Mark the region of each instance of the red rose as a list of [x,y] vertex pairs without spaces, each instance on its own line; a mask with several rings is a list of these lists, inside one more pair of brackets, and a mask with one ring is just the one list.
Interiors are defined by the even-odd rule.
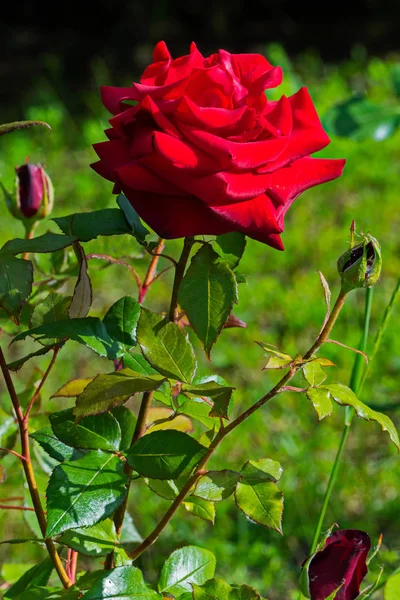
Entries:
[[103,87],[101,91],[104,105],[115,116],[110,120],[111,128],[106,131],[109,141],[95,144],[95,149],[101,160],[92,166],[99,174],[115,183],[114,192],[123,191],[140,216],[163,238],[175,238],[200,234],[219,234],[238,231],[278,249],[284,249],[279,235],[284,230],[284,216],[295,198],[306,189],[338,177],[342,172],[345,160],[311,159],[310,154],[322,149],[329,143],[307,90],[303,88],[289,98],[284,96],[278,101],[268,101],[263,91],[280,85],[282,78],[281,68],[272,66],[263,56],[256,54],[231,54],[223,49],[205,59],[192,42],[190,54],[173,60],[164,42],[158,42],[153,53],[154,62],[145,69],[140,81],[127,88]]
[[343,584],[336,596],[336,600],[353,600],[359,596],[361,583],[368,571],[366,563],[367,556],[371,546],[371,542],[367,533],[356,530],[339,530],[329,536],[322,551],[317,552],[311,562],[308,569],[309,587],[311,600],[326,600],[343,582]]

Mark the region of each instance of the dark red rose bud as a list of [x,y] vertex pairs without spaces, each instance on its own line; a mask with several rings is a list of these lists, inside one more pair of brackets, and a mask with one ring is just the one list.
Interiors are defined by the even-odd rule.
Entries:
[[50,179],[40,164],[26,164],[16,168],[16,198],[17,208],[24,218],[29,219],[33,217],[42,218],[51,212],[53,205],[53,187]]
[[316,553],[309,565],[308,572],[309,590],[311,600],[325,600],[336,590],[340,588],[335,597],[336,600],[353,600],[357,598],[360,592],[360,585],[368,570],[366,562],[367,556],[371,547],[371,542],[367,533],[357,530],[338,530],[328,537],[322,550]]

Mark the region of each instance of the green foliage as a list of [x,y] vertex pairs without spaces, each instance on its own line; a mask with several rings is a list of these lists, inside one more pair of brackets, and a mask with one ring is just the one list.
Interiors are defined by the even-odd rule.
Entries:
[[183,384],[181,390],[183,395],[189,398],[200,398],[205,397],[213,401],[213,406],[208,414],[212,417],[219,417],[228,419],[228,411],[232,394],[234,388],[223,385],[213,381],[210,381],[202,383],[187,385]]
[[37,341],[44,342],[52,339],[55,337],[60,340],[67,339],[73,340],[87,346],[101,356],[106,356],[111,359],[118,358],[123,351],[119,347],[117,343],[110,336],[103,322],[98,317],[87,317],[83,318],[70,319],[42,325],[19,334],[14,338],[13,342],[24,340],[26,337],[31,336]]
[[231,269],[235,269],[238,265],[243,255],[246,245],[246,240],[245,235],[239,232],[233,232],[225,234],[216,237],[216,242],[215,249],[223,261],[227,262]]
[[154,600],[161,597],[155,591],[146,586],[141,571],[135,567],[129,566],[116,567],[111,571],[103,571],[97,572],[99,576],[94,584],[85,595],[85,599],[90,600],[105,600],[109,599],[130,600]]
[[400,124],[400,115],[398,106],[381,105],[373,104],[364,96],[357,95],[347,100],[340,103],[335,106],[325,115],[324,124],[328,132],[339,136],[346,137],[359,141],[371,139],[381,142],[394,133]]
[[145,435],[135,443],[126,454],[129,464],[138,472],[143,476],[161,480],[176,479],[185,473],[189,473],[200,460],[205,453],[206,449],[193,438],[182,432],[170,430],[161,430]]
[[341,405],[353,407],[359,417],[366,420],[370,420],[378,422],[381,426],[383,431],[388,431],[390,438],[397,448],[400,450],[400,441],[395,426],[389,417],[377,411],[370,409],[367,405],[360,401],[351,389],[341,384],[331,384],[326,386],[326,388],[334,401]]
[[168,593],[178,597],[187,592],[192,591],[192,584],[201,585],[214,576],[215,568],[215,557],[210,551],[194,546],[187,546],[177,550],[170,555],[163,565],[158,584],[159,591],[164,594]]
[[190,343],[185,334],[179,327],[162,316],[147,309],[142,309],[137,332],[138,341],[145,357],[156,370],[168,377],[184,382],[191,382],[195,373],[197,365],[192,345]]
[[78,552],[87,556],[105,556],[117,546],[118,542],[118,537],[116,533],[114,523],[110,518],[105,520],[91,527],[78,528],[65,531],[59,539],[59,542]]
[[132,229],[129,225],[122,210],[113,208],[111,209],[106,209],[85,213],[79,213],[53,219],[62,232],[67,235],[72,235],[83,242],[87,242],[101,236],[105,236],[127,234],[132,234]]
[[384,592],[384,600],[400,600],[400,572],[390,576],[385,585]]
[[86,416],[104,413],[124,403],[135,394],[154,390],[161,386],[165,379],[162,375],[143,375],[136,373],[130,369],[124,369],[113,373],[97,375],[85,388],[77,398],[74,414],[79,419]]
[[111,413],[107,413],[95,416],[91,416],[81,419],[79,423],[76,423],[72,409],[67,409],[50,415],[50,421],[52,429],[57,438],[66,444],[74,448],[85,449],[118,450],[121,440],[121,429],[117,420]]
[[31,437],[37,441],[40,445],[49,455],[51,457],[59,462],[75,460],[84,456],[84,452],[66,444],[57,438],[50,427],[46,427],[31,434]]
[[31,293],[33,280],[33,267],[31,262],[22,259],[18,259],[13,256],[4,254],[6,255],[0,255],[0,308],[4,309],[7,314],[14,318],[17,323],[19,323],[19,318],[23,305]]
[[111,337],[119,343],[123,348],[125,353],[136,345],[136,330],[140,315],[140,306],[136,300],[129,296],[124,296],[111,306],[104,318],[103,322]]
[[332,413],[333,407],[330,397],[329,391],[325,388],[309,388],[306,393],[308,399],[312,402],[313,406],[317,413],[319,422],[320,421],[327,416],[328,416]]
[[211,350],[228,318],[234,304],[238,301],[236,280],[227,262],[222,262],[217,254],[209,244],[204,244],[193,258],[180,287],[179,294],[179,303],[186,312],[190,323],[203,345],[208,358]]
[[74,528],[93,526],[113,514],[123,500],[126,493],[127,476],[123,472],[123,463],[115,456],[98,450],[89,452],[86,456],[72,462],[65,462],[55,468],[50,478],[47,490],[47,528],[46,535],[50,537]]
[[44,235],[30,239],[14,239],[7,242],[0,250],[0,255],[15,255],[23,253],[50,253],[55,252],[73,244],[78,239],[74,236],[63,235],[52,233],[46,233]]
[[258,462],[250,461],[243,467],[240,478],[235,489],[235,498],[238,508],[243,511],[245,515],[255,522],[278,531],[282,534],[283,495],[278,489],[275,482],[279,479],[282,471],[278,462],[267,459],[262,459]]
[[33,587],[38,586],[46,585],[53,570],[53,564],[51,559],[48,557],[28,570],[12,587],[8,589],[4,595],[4,598],[14,599],[23,598],[23,596],[27,597]]
[[235,489],[236,484],[239,478],[240,474],[234,471],[226,470],[228,469],[220,471],[210,471],[205,475],[200,478],[195,488],[194,495],[204,500],[213,502],[217,502],[225,499],[232,495]]

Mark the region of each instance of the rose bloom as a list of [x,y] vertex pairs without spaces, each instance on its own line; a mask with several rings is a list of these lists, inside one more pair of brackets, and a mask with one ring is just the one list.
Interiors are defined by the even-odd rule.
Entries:
[[361,583],[368,571],[366,561],[368,553],[371,547],[371,540],[366,532],[355,530],[338,530],[330,535],[326,541],[324,549],[316,553],[309,566],[308,574],[309,578],[309,587],[311,600],[325,600],[342,584],[343,584],[336,596],[336,600],[354,600],[359,596]]
[[101,92],[104,105],[114,115],[106,132],[109,141],[93,145],[101,161],[91,165],[99,174],[115,183],[114,191],[124,193],[140,216],[163,238],[175,238],[200,234],[219,234],[238,231],[278,249],[284,249],[280,236],[284,229],[284,216],[294,200],[306,189],[341,176],[345,161],[311,158],[310,154],[320,150],[329,144],[329,138],[323,129],[307,89],[303,88],[289,98],[282,96],[279,101],[269,101],[264,92],[279,85],[282,80],[282,68],[273,66],[260,54],[232,54],[222,49],[205,59],[193,42],[188,55],[173,60],[164,42],[159,42],[154,49],[153,63],[146,68],[139,82],[129,87],[102,87]]

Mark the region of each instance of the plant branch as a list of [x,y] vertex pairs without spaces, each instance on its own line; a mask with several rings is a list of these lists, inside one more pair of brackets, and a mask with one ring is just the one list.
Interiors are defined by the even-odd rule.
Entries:
[[46,381],[54,365],[57,358],[58,352],[59,354],[60,347],[53,349],[53,355],[48,367],[40,382],[40,383],[31,399],[24,416],[24,422],[28,422],[29,415],[35,402],[39,396],[44,384]]
[[15,411],[19,427],[21,439],[22,455],[24,459],[22,463],[35,513],[49,554],[56,570],[64,587],[67,588],[71,586],[71,582],[66,573],[52,539],[46,537],[46,519],[41,502],[33,469],[30,454],[29,439],[28,422],[24,417],[23,413],[11,376],[10,372],[7,366],[4,354],[0,346],[0,365],[9,395]]
[[110,256],[105,254],[92,253],[87,255],[87,260],[95,259],[104,260],[112,264],[117,264],[125,267],[129,269],[135,280],[138,288],[140,290],[142,285],[141,280],[138,274],[134,268],[127,262],[120,259],[116,259]]
[[178,306],[178,296],[180,285],[184,276],[185,271],[188,260],[190,255],[191,249],[194,243],[194,237],[185,237],[182,252],[176,267],[172,293],[169,313],[169,317],[170,321],[174,322],[177,318]]
[[[137,558],[150,546],[155,542],[163,530],[169,522],[193,486],[204,473],[204,469],[209,459],[225,437],[252,414],[264,405],[272,398],[282,391],[286,385],[302,367],[302,364],[298,364],[290,369],[272,389],[259,400],[227,425],[225,428],[219,430],[204,456],[197,466],[196,470],[189,478],[172,504],[154,529],[133,552],[128,555],[134,560]],[[326,323],[318,336],[316,341],[303,358],[305,360],[310,359],[320,348],[326,341],[334,325],[345,302],[346,294],[341,291]],[[186,248],[185,261],[185,265],[190,252]]]
[[165,245],[165,240],[160,237],[159,239],[154,253],[152,253],[152,258],[149,265],[148,269],[143,282],[139,289],[139,294],[138,303],[142,304],[147,293],[148,289],[153,282],[155,275],[156,270],[159,259],[162,255],[163,250]]
[[25,457],[18,453],[13,450],[5,448],[0,448],[0,451],[3,452],[11,454],[15,456],[21,460],[21,461],[25,461],[26,460]]
[[[334,488],[338,471],[344,451],[354,413],[354,408],[348,412],[347,409],[351,407],[346,407],[346,414],[345,425],[332,469],[325,494],[317,525],[315,530],[312,544],[310,554],[314,553],[317,547],[332,492]],[[355,360],[350,382],[350,388],[357,394],[360,385],[363,369],[363,355],[366,349],[368,337],[372,303],[372,288],[367,288],[364,316],[364,322],[362,339],[360,345],[361,354],[357,354]]]
[[[143,436],[146,430],[146,424],[148,412],[152,401],[154,392],[145,392],[143,395],[134,432],[131,443],[131,447],[139,439]],[[125,498],[121,505],[114,515],[114,520],[117,536],[120,537],[122,530],[129,495],[131,479],[133,471],[132,467],[127,462],[125,465],[124,471],[129,477],[129,481]],[[104,566],[106,570],[114,567],[114,553],[111,552],[107,555]]]
[[2,504],[0,504],[0,509],[20,510],[23,511],[35,511],[35,509],[30,507],[21,506]]

